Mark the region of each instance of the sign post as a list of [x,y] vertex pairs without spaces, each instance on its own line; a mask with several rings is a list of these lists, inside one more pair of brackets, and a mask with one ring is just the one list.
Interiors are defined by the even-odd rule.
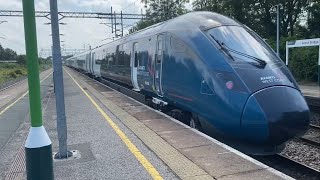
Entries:
[[52,180],[54,179],[53,170],[52,145],[51,141],[45,129],[42,124],[42,117],[41,102],[40,89],[39,70],[39,66],[37,48],[37,43],[36,28],[35,15],[34,0],[23,0],[23,8],[24,26],[25,36],[26,52],[28,71],[29,100],[30,106],[31,126],[25,145],[26,164],[27,178],[28,180],[35,179],[41,179]]
[[302,47],[308,47],[315,46],[319,46],[318,64],[318,84],[320,87],[320,38],[315,38],[317,39],[308,39],[292,41],[287,41],[286,44],[286,64],[288,67],[289,59],[289,48]]
[[56,159],[60,159],[67,158],[72,156],[71,152],[67,150],[67,126],[65,113],[64,92],[63,77],[62,64],[61,55],[59,26],[58,11],[57,0],[50,0],[51,27],[52,31],[52,43],[53,41],[52,50],[52,55],[54,71],[53,80],[54,78],[54,86],[56,98],[57,123],[57,130],[59,142],[59,152],[55,156]]

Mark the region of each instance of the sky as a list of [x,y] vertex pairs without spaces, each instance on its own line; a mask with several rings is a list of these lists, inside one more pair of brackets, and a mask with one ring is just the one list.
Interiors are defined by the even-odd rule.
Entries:
[[[114,37],[113,36],[110,28],[102,24],[100,24],[109,20],[93,19],[81,19],[65,18],[60,21],[67,24],[65,25],[60,25],[60,34],[64,34],[60,38],[62,42],[61,43],[62,48],[75,49],[82,49],[90,47],[88,46],[94,47],[112,41],[106,38]],[[144,6],[141,2],[141,0],[58,0],[58,10],[61,11],[90,12],[110,12],[111,5],[116,12],[123,10],[123,13],[141,14],[141,8],[144,14],[145,11]],[[3,47],[12,49],[19,54],[25,54],[23,19],[22,17],[4,17],[0,16],[0,21],[7,21],[7,22],[0,24],[0,43]],[[39,55],[45,57],[47,53],[41,53],[41,49],[49,49],[52,43],[51,30],[50,25],[44,25],[50,21],[45,18],[36,18],[38,50]],[[0,10],[22,10],[22,0],[0,0]],[[36,11],[50,11],[49,0],[35,0],[35,7]],[[138,20],[124,20],[124,24],[133,25]],[[191,3],[187,4],[187,8],[191,10]],[[127,29],[123,33],[128,34]]]

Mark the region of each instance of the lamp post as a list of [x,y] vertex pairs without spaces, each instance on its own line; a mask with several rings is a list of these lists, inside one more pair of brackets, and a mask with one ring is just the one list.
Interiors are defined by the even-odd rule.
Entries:
[[29,100],[30,106],[31,126],[25,145],[26,166],[27,176],[27,180],[40,179],[53,180],[54,178],[53,170],[52,149],[52,144],[50,139],[42,123],[42,116],[41,103],[40,90],[39,67],[38,62],[37,43],[36,28],[35,15],[34,0],[23,0],[23,11],[24,25],[26,50],[28,73]]

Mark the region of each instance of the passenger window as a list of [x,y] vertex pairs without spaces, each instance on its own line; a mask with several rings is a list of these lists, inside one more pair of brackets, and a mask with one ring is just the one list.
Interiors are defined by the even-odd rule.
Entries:
[[108,58],[108,65],[113,65],[114,63],[113,62],[113,58],[114,57],[110,56]]
[[102,60],[96,60],[96,64],[102,64]]
[[134,65],[134,67],[138,67],[138,54],[136,50],[135,52]]
[[161,43],[163,43],[161,39],[158,39],[158,43],[157,47],[158,45],[157,56],[157,61],[155,61],[159,64],[160,64],[162,60],[163,48],[163,44]]

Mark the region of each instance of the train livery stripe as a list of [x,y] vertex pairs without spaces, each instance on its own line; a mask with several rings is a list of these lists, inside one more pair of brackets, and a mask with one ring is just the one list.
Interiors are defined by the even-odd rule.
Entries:
[[169,93],[169,95],[174,97],[182,99],[187,101],[191,101],[189,102],[193,101],[193,99],[185,97],[171,93]]
[[[29,92],[28,90],[27,92],[26,92],[12,103],[5,108],[0,112],[0,116],[14,105],[20,100],[26,96]],[[40,84],[42,82],[49,77],[52,73],[52,72],[49,74],[40,81]]]
[[78,83],[66,69],[64,69],[71,78],[75,83],[87,97],[91,102],[94,106],[101,114],[109,124],[114,130],[124,143],[131,152],[136,158],[143,166],[148,172],[152,177],[152,178],[157,180],[161,180],[163,179],[162,177],[156,169],[145,157],[139,150],[131,141],[125,134],[112,120],[104,111],[94,100]]

